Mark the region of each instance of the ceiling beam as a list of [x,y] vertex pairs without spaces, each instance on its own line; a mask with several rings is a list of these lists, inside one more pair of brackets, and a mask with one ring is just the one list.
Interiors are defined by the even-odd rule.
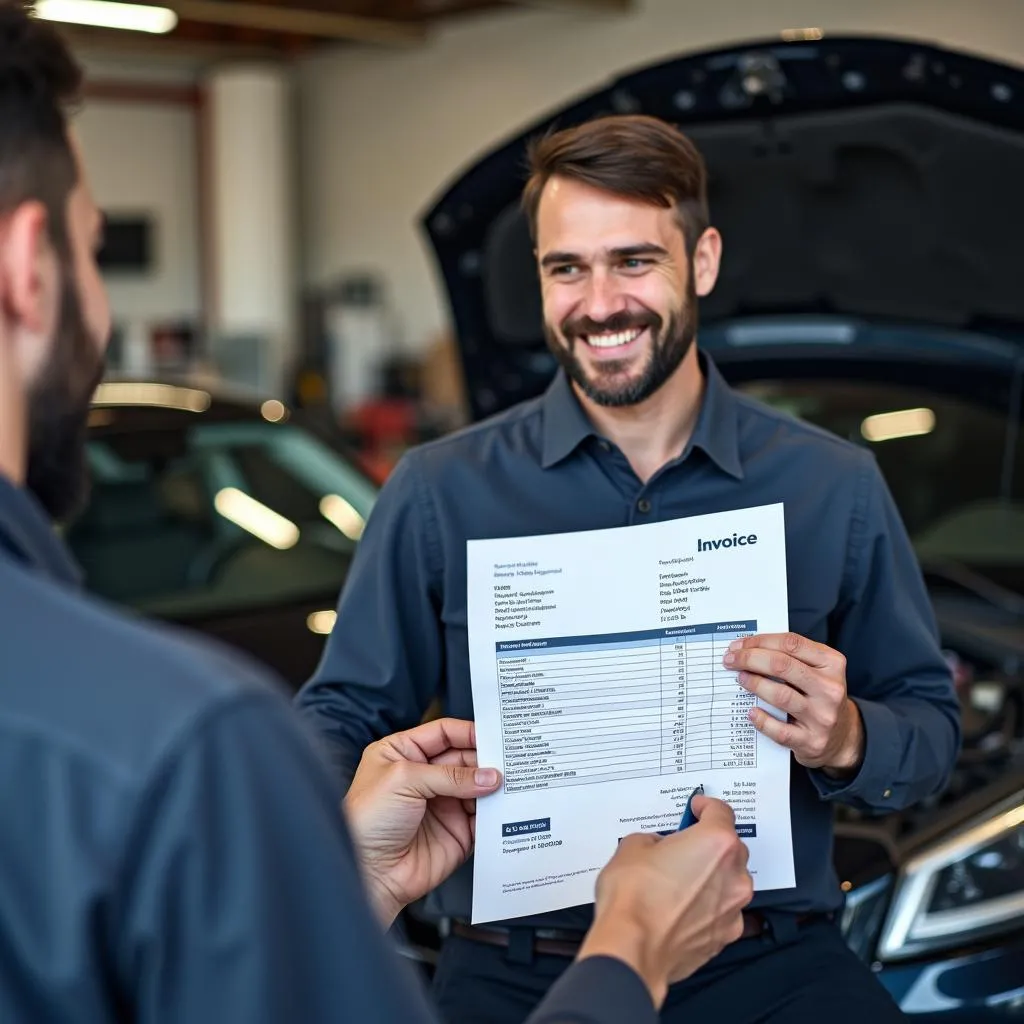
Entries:
[[417,44],[425,39],[425,30],[420,26],[373,18],[314,10],[247,2],[224,3],[217,0],[170,0],[165,4],[174,10],[182,20],[217,25],[248,28],[306,36],[395,46]]
[[168,105],[198,108],[203,100],[200,87],[194,84],[182,84],[140,81],[133,79],[86,79],[83,88],[83,95],[86,101],[106,101],[140,103],[150,105]]
[[231,59],[282,60],[282,51],[276,47],[236,43],[185,39],[141,33],[56,24],[54,25],[73,50],[96,55],[121,55],[165,60],[171,63],[186,62],[215,63]]

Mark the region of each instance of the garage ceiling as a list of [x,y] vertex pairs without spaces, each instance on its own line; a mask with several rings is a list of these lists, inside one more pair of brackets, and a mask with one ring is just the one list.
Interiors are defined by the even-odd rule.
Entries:
[[76,43],[102,47],[171,51],[261,53],[292,57],[327,44],[348,43],[374,44],[389,47],[418,45],[427,39],[433,26],[471,13],[541,8],[603,14],[624,12],[632,8],[632,0],[290,0],[147,0],[149,4],[173,9],[178,16],[177,26],[167,35],[151,36],[141,33],[68,26],[64,30]]

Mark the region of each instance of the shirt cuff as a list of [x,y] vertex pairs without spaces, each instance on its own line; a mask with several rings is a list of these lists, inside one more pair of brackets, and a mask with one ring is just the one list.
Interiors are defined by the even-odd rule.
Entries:
[[810,776],[820,795],[826,799],[855,804],[883,811],[900,807],[897,778],[901,757],[900,731],[897,718],[893,711],[883,704],[852,697],[860,712],[864,728],[865,746],[864,757],[859,770],[852,779],[834,779],[817,770],[811,770]]
[[594,956],[578,961],[562,975],[530,1018],[527,1024],[620,1024],[623,1020],[635,1024],[657,1024],[658,1016],[647,988],[636,972],[622,961],[608,956]]

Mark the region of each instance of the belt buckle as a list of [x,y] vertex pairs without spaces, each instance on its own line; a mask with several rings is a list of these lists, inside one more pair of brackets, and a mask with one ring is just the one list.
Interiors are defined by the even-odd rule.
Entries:
[[525,927],[510,927],[508,931],[508,943],[506,951],[507,960],[511,963],[522,965],[529,965],[533,963],[536,939],[532,929]]

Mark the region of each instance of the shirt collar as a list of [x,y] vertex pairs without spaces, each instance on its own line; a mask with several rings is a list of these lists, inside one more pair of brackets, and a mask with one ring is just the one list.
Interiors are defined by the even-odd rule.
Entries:
[[544,395],[542,402],[543,412],[542,467],[547,470],[567,457],[588,437],[596,436],[596,432],[585,414],[574,393],[564,370],[559,369]]
[[[739,453],[737,398],[708,354],[701,350],[699,357],[706,380],[705,394],[694,431],[683,458],[695,447],[700,448],[723,471],[738,479],[744,476]],[[573,453],[585,439],[597,435],[574,393],[565,372],[560,368],[542,399],[543,415],[542,467],[547,470]]]
[[16,486],[0,474],[0,549],[31,568],[66,584],[81,585],[81,573],[42,507],[31,493]]
[[699,351],[699,358],[704,372],[706,384],[704,399],[692,437],[683,458],[694,447],[700,448],[720,469],[737,479],[742,479],[744,475],[739,450],[738,404],[736,396],[707,352]]

